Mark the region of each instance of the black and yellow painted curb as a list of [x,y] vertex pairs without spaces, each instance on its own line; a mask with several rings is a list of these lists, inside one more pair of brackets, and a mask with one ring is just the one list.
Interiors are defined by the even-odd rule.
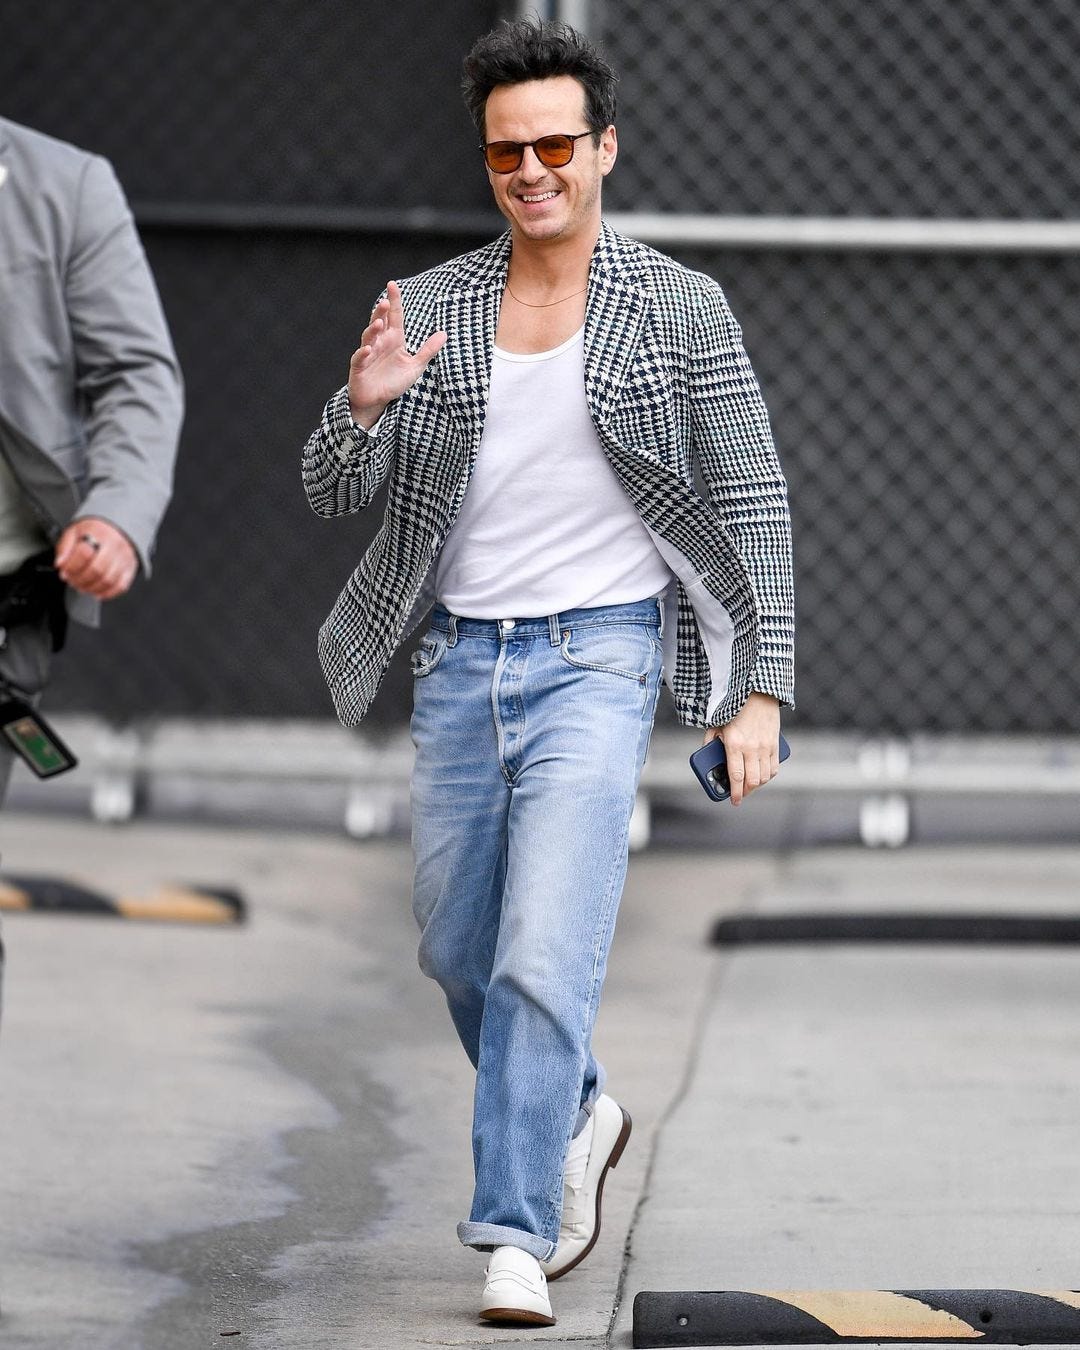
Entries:
[[712,944],[724,946],[809,942],[889,942],[1042,944],[1063,945],[1080,943],[1080,916],[1069,915],[887,912],[738,915],[717,920],[711,934]]
[[928,1343],[973,1342],[1000,1344],[1080,1344],[1080,1291],[969,1290],[850,1291],[746,1291],[640,1292],[633,1305],[633,1347],[648,1348],[735,1345],[919,1342]]
[[216,924],[235,924],[244,921],[246,910],[245,902],[239,893],[229,888],[211,888],[177,885],[163,885],[146,895],[126,896],[106,895],[77,882],[53,877],[0,875],[0,911],[66,913],[179,923]]

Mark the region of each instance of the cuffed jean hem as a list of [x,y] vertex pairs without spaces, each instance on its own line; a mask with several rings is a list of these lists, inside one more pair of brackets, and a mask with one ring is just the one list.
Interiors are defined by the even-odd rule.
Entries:
[[457,1225],[457,1234],[461,1244],[483,1250],[489,1250],[502,1246],[514,1246],[526,1251],[540,1261],[548,1260],[554,1253],[557,1244],[530,1233],[511,1227],[475,1222],[462,1222]]

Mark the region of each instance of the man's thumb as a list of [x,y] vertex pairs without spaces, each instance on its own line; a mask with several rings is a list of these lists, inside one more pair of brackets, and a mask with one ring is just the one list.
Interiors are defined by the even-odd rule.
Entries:
[[418,351],[416,356],[426,365],[435,357],[445,344],[447,340],[447,335],[445,331],[439,330],[429,336]]
[[73,549],[73,534],[69,527],[59,538],[54,559],[54,564],[58,569],[65,564]]

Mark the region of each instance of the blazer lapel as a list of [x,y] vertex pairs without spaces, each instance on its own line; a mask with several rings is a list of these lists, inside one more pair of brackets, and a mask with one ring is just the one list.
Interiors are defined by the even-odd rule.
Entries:
[[[473,456],[479,444],[489,395],[495,333],[510,255],[510,235],[505,235],[479,257],[471,270],[459,276],[457,287],[442,298],[437,307],[438,321],[448,334],[447,342],[436,363],[438,385],[447,409]],[[584,362],[586,395],[594,421],[599,425],[608,420],[639,351],[651,303],[635,282],[636,269],[620,260],[620,237],[604,223],[591,263],[586,309]]]
[[604,223],[592,260],[586,309],[584,362],[586,394],[593,420],[599,425],[606,421],[617,404],[622,387],[638,353],[651,303],[635,283],[632,269],[620,269],[616,258],[619,237]]
[[437,305],[438,322],[447,333],[447,341],[436,362],[436,373],[439,389],[453,421],[462,435],[471,457],[475,455],[482,433],[489,393],[494,344],[500,305],[508,267],[510,240],[508,234],[503,236],[475,262],[473,268],[461,275],[456,289],[443,297]]

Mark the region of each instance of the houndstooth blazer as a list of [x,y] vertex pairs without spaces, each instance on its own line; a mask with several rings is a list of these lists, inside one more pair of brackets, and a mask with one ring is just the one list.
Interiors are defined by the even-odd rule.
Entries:
[[[716,282],[604,225],[591,261],[585,320],[585,385],[588,404],[604,452],[674,576],[665,621],[665,668],[680,720],[694,726],[725,724],[756,689],[790,704],[793,698],[793,597],[790,531],[786,487],[773,444],[768,417],[735,321]],[[324,517],[357,512],[390,480],[383,523],[319,632],[319,655],[338,715],[346,725],[357,725],[371,704],[395,649],[432,605],[434,563],[464,498],[483,428],[499,307],[507,276],[511,242],[508,232],[490,244],[401,282],[407,341],[413,350],[434,330],[444,329],[449,339],[417,383],[389,406],[371,436],[353,424],[346,387],[331,398],[302,455],[303,482],[312,507]],[[694,488],[695,463],[709,499]]]

